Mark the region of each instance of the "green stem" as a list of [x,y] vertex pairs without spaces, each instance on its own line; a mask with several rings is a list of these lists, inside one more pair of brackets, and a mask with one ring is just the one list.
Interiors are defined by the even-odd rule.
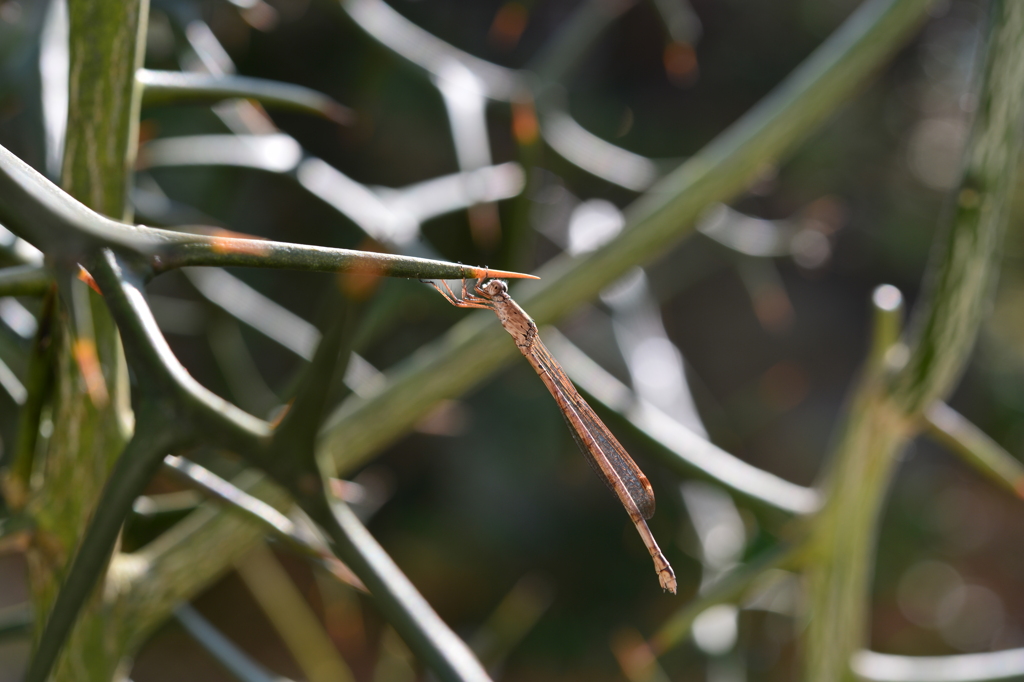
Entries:
[[[142,413],[135,435],[126,447],[110,475],[86,534],[60,588],[41,635],[24,682],[46,682],[65,641],[109,560],[124,520],[138,492],[150,480],[162,461],[164,454],[174,446],[177,438],[175,425],[167,422],[158,406],[152,406],[150,410]],[[103,652],[89,652],[88,656],[95,662],[118,663],[125,652],[121,649],[122,641],[112,638]],[[74,675],[74,664],[68,663],[64,666],[65,674]],[[72,658],[80,657],[82,652],[75,652]]]
[[45,267],[34,265],[22,265],[0,269],[0,296],[33,296],[46,294],[52,283],[52,276]]
[[151,261],[156,274],[181,267],[192,266],[213,266],[258,267],[323,272],[338,272],[393,277],[436,279],[468,279],[488,277],[515,278],[536,278],[532,275],[484,268],[415,257],[367,251],[360,251],[262,240],[187,234],[149,228],[138,228],[139,232],[153,243]]
[[131,216],[128,194],[135,160],[141,93],[134,76],[142,64],[149,7],[147,0],[112,2],[103,0],[77,0],[69,5],[70,33],[70,71],[68,127],[61,183],[66,191],[102,214],[127,221]]
[[927,434],[959,456],[967,463],[996,483],[1018,497],[1024,497],[1024,465],[980,429],[943,402],[936,402],[925,413]]
[[908,363],[897,378],[892,392],[907,413],[918,414],[946,394],[959,378],[975,340],[977,329],[988,312],[988,302],[997,278],[1003,230],[1016,181],[1021,143],[1021,121],[1024,108],[1024,33],[1021,3],[994,0],[992,11],[993,29],[972,131],[968,144],[960,184],[955,195],[952,220],[942,240],[937,241],[926,283],[930,305],[917,308],[911,325],[914,341]]
[[4,493],[8,504],[15,509],[23,508],[28,499],[32,472],[34,465],[42,411],[52,391],[54,376],[53,360],[54,326],[56,322],[55,305],[56,291],[52,288],[46,298],[39,319],[39,324],[28,365],[26,380],[27,398],[21,410],[14,454],[9,471],[3,479]]
[[[905,363],[899,368],[899,353],[874,351],[874,358],[885,357],[886,363],[870,363],[854,398],[852,407],[823,487],[827,503],[813,524],[815,540],[809,570],[810,593],[805,658],[805,678],[817,682],[837,682],[849,676],[850,656],[863,647],[867,634],[867,609],[878,519],[899,453],[922,426],[922,411],[951,392],[968,358],[990,300],[998,266],[998,250],[1015,181],[1024,112],[1024,3],[992,2],[992,24],[979,101],[952,223],[928,271],[929,297],[916,311]],[[898,366],[891,381],[884,372]]]
[[212,103],[233,98],[255,99],[265,105],[282,107],[319,115],[340,124],[350,124],[354,119],[354,113],[328,96],[314,90],[294,84],[241,76],[175,72],[140,69],[135,77],[143,88],[143,106],[188,102],[199,103]]
[[290,518],[262,500],[252,496],[235,485],[198,465],[178,456],[169,455],[163,459],[165,470],[172,471],[188,484],[227,504],[229,510],[261,524],[268,531],[283,539],[287,545],[303,556],[324,568],[327,574],[356,589],[366,590],[351,571],[330,554],[325,546],[312,544],[298,529]]
[[[132,418],[128,397],[127,377],[117,331],[101,299],[87,290],[79,300],[78,313],[91,319],[91,333],[80,337],[67,321],[68,300],[64,300],[55,327],[53,414],[54,431],[38,468],[45,483],[33,492],[26,508],[38,522],[29,553],[29,579],[35,613],[49,614],[86,524],[96,508],[106,477],[130,435]],[[69,110],[62,183],[69,194],[99,213],[119,218],[131,217],[127,199],[136,146],[140,97],[133,76],[142,63],[148,12],[148,0],[76,0],[69,4],[70,37]],[[125,656],[123,633],[110,617],[109,604],[99,599],[90,601],[75,623],[60,624],[73,628],[70,643],[59,660],[54,679],[108,681],[114,677]],[[17,182],[36,177],[20,169],[5,181],[4,213],[30,194]],[[62,258],[67,249],[47,250],[55,278],[65,286],[77,273],[77,265]],[[58,224],[76,213],[63,211],[56,221],[44,211],[27,209],[41,226]],[[47,639],[35,656],[49,667],[60,641]],[[77,244],[77,236],[68,231],[45,246]],[[51,200],[62,195],[49,188],[41,193]],[[41,636],[44,618],[37,619],[36,635]],[[63,286],[61,294],[66,297],[71,291]]]
[[[222,266],[261,267],[330,272],[342,271],[382,276],[416,278],[536,278],[531,275],[398,255],[277,242],[255,238],[242,238],[234,233],[203,227],[210,235],[132,225],[105,217],[61,190],[19,158],[0,146],[0,220],[13,231],[45,251],[52,262],[66,269],[77,271],[78,264],[92,267],[92,260],[101,249],[110,248],[147,270],[151,275],[186,266]],[[26,267],[0,270],[0,293],[7,287],[16,292],[35,293],[42,285],[42,270]]]
[[851,654],[863,647],[866,630],[869,586],[874,557],[876,527],[898,454],[912,434],[912,423],[902,418],[876,380],[862,385],[847,420],[824,493],[827,501],[823,510],[813,520],[813,541],[807,564],[810,608],[805,643],[805,680],[836,682],[845,678]]

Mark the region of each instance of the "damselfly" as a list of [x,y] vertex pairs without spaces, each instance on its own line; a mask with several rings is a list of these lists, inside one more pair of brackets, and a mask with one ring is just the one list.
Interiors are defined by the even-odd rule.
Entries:
[[518,348],[531,364],[551,393],[570,428],[575,440],[595,471],[615,494],[626,510],[650,553],[662,588],[675,594],[677,583],[674,572],[658,546],[646,522],[655,512],[654,494],[649,481],[626,451],[578,392],[559,364],[540,340],[536,324],[510,296],[505,281],[492,279],[486,282],[478,281],[470,294],[464,280],[460,299],[443,279],[440,286],[433,282],[428,282],[452,304],[462,308],[480,308],[494,311],[505,329],[513,338]]

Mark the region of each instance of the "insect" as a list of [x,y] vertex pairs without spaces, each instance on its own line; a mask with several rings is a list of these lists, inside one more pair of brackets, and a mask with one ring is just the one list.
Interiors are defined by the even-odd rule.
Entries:
[[653,490],[648,480],[633,460],[580,394],[538,336],[537,325],[509,295],[506,283],[498,278],[485,281],[479,280],[470,294],[464,279],[460,298],[442,279],[441,285],[427,280],[449,303],[461,308],[480,308],[494,311],[505,329],[513,338],[518,348],[531,364],[554,398],[568,425],[576,442],[593,468],[618,498],[633,522],[652,558],[662,588],[676,594],[677,581],[673,570],[657,544],[646,522],[655,512],[655,503]]

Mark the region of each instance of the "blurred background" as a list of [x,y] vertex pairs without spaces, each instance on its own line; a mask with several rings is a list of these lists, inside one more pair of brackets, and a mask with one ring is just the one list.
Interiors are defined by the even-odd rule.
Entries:
[[[851,0],[748,2],[729,0],[556,1],[360,0],[341,7],[326,0],[152,0],[146,68],[252,76],[310,87],[339,102],[324,116],[238,101],[145,106],[134,198],[137,222],[154,225],[203,224],[283,241],[399,252],[529,272],[559,253],[586,254],[623,228],[622,209],[660,176],[722,132],[806,58],[860,4]],[[969,86],[985,15],[984,1],[939,1],[919,34],[866,89],[779,167],[769,167],[736,203],[711,210],[691,238],[541,335],[583,387],[697,433],[751,464],[801,486],[814,483],[868,342],[870,292],[883,282],[897,286],[912,305],[956,170],[973,103]],[[637,668],[636,647],[706,583],[757,550],[774,544],[781,518],[667,468],[660,444],[608,408],[594,405],[652,481],[659,505],[651,527],[680,578],[679,597],[662,594],[630,521],[584,461],[547,392],[525,360],[517,361],[471,393],[445,404],[356,475],[346,491],[371,530],[445,620],[471,643],[500,680],[621,680]],[[1019,503],[931,441],[921,439],[906,454],[884,514],[872,608],[872,649],[916,656],[1024,647],[1024,524]],[[414,280],[366,281],[261,269],[164,274],[148,290],[155,315],[177,356],[201,383],[259,417],[273,416],[337,307],[337,289],[368,294],[365,315],[345,382],[357,395],[373,394],[381,375],[466,315]],[[130,673],[135,682],[236,679],[207,649],[214,636],[195,630],[210,625],[275,675],[307,679],[284,630],[300,627],[265,604],[260,595],[291,592],[315,614],[356,681],[423,680],[423,670],[365,596],[273,544],[274,554],[254,553],[248,569],[226,575],[152,636]],[[60,160],[64,11],[56,0],[0,1],[0,143],[53,177]],[[793,680],[800,586],[780,570],[759,600],[704,613],[690,641],[661,659],[670,680]],[[1010,224],[999,300],[952,405],[1016,456],[1024,445],[1024,344],[1020,210]],[[35,328],[38,300],[2,298],[0,316],[0,443],[13,443],[19,376]],[[126,530],[126,550],[143,545],[186,515],[201,499],[162,477],[138,504]],[[0,609],[14,610],[26,599],[22,558],[0,555]],[[0,680],[16,680],[29,647],[23,638],[0,639]],[[521,68],[560,80],[533,103],[523,93]],[[194,459],[226,475],[234,465],[219,452],[197,452]],[[0,260],[26,247],[0,227]],[[453,48],[487,60],[471,70],[447,56]]]

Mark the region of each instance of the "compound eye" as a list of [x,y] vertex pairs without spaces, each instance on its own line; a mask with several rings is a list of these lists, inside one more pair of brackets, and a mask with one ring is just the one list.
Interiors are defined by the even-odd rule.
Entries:
[[495,295],[501,293],[507,293],[507,286],[504,281],[495,279],[487,283],[484,288],[492,295]]

